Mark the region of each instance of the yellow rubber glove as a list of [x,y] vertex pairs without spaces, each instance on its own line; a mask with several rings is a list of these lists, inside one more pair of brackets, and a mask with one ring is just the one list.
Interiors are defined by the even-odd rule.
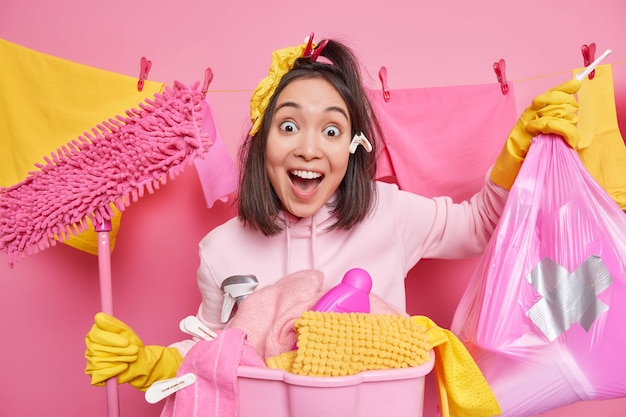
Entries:
[[511,188],[534,137],[540,134],[553,134],[560,135],[572,148],[576,149],[581,137],[576,126],[578,105],[574,94],[579,90],[581,83],[575,79],[571,79],[552,89],[536,97],[531,104],[522,114],[512,129],[506,142],[496,161],[490,176],[493,182],[508,190]]
[[101,312],[96,314],[94,324],[85,338],[86,346],[85,357],[87,361],[85,373],[91,376],[91,384],[99,386],[104,385],[107,379],[117,376],[119,384],[128,382],[136,388],[145,391],[156,381],[175,377],[183,358],[177,349],[160,346],[145,346],[141,340],[131,328],[121,321],[110,315]]

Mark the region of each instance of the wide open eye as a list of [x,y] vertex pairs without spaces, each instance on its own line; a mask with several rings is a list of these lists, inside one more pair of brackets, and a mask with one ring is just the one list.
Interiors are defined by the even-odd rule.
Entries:
[[329,126],[324,129],[324,133],[326,136],[335,137],[339,136],[341,133],[339,129],[337,127],[333,126]]
[[295,123],[291,121],[285,121],[280,124],[280,128],[282,131],[289,132],[296,132],[298,129]]

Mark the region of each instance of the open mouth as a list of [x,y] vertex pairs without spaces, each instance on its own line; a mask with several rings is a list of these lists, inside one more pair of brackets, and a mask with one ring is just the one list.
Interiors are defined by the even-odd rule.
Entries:
[[308,193],[314,190],[321,182],[324,176],[319,172],[300,170],[294,170],[289,172],[289,176],[293,185],[294,185],[295,189],[302,193]]

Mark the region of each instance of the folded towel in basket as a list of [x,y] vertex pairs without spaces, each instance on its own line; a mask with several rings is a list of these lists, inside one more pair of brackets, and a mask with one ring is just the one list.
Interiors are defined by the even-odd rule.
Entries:
[[320,376],[337,376],[354,374],[362,371],[417,366],[429,360],[431,350],[435,349],[435,368],[440,397],[441,416],[471,417],[500,415],[500,408],[482,373],[460,340],[450,331],[439,327],[429,318],[422,316],[409,317],[389,314],[342,313],[325,313],[308,311],[295,321],[298,349],[266,359],[267,367],[282,369],[299,375]]
[[[302,312],[312,309],[316,302],[325,294],[323,273],[316,270],[304,270],[287,275],[274,284],[262,288],[246,297],[245,301],[240,304],[235,315],[227,326],[243,329],[246,334],[248,342],[255,347],[260,356],[264,359],[292,350],[296,340],[296,333],[293,322],[301,316]],[[400,310],[390,305],[374,294],[370,294],[370,309],[371,313],[398,314],[405,314]]]
[[209,341],[202,340],[195,344],[186,356],[178,371],[178,376],[190,373],[196,374],[196,382],[168,397],[160,417],[196,417],[200,416],[227,417],[237,417],[239,408],[237,373],[239,365],[259,367],[266,367],[251,345],[247,344],[244,332],[239,329],[228,329],[220,332],[215,340]]

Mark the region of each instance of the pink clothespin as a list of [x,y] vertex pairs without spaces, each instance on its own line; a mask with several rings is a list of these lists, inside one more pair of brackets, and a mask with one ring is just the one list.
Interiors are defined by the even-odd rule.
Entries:
[[202,92],[202,99],[204,99],[205,98],[208,91],[209,86],[212,81],[213,77],[213,73],[211,68],[207,67],[205,71],[204,78],[204,79],[201,92]]
[[[595,60],[596,44],[591,42],[588,46],[587,44],[582,45],[581,50],[583,57],[584,66],[587,67]],[[593,79],[595,75],[595,70],[589,73],[588,79]]]
[[387,81],[387,70],[385,66],[382,66],[379,71],[379,77],[381,81],[382,85],[383,97],[386,102],[390,101],[390,93]]
[[152,64],[152,62],[145,57],[141,57],[140,66],[140,72],[139,79],[137,85],[137,89],[141,92],[143,88],[145,80],[147,80],[149,71],[150,71]]
[[581,82],[592,73],[595,69],[608,55],[612,53],[613,50],[607,49],[597,58],[587,66],[584,70],[579,73],[575,75],[575,79]]
[[500,83],[502,92],[504,95],[508,94],[509,86],[508,88],[508,83],[506,79],[506,64],[504,59],[500,59],[500,60],[493,63],[493,68],[496,74],[498,82]]

